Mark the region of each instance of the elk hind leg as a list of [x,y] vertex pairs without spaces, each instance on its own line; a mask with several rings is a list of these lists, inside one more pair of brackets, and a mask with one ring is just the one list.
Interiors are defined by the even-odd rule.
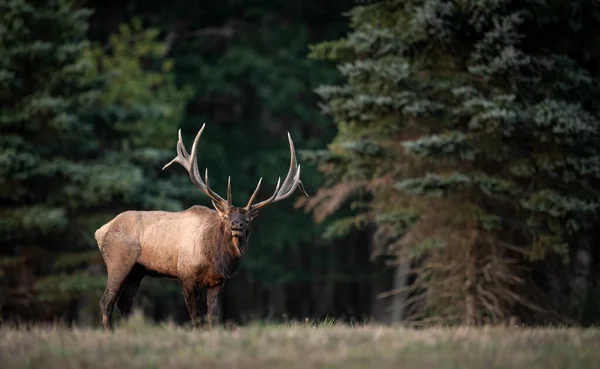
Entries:
[[114,306],[119,295],[122,290],[123,286],[125,280],[127,275],[122,273],[116,273],[112,274],[109,272],[105,291],[100,301],[100,307],[102,315],[102,325],[105,330],[112,330],[112,314]]
[[128,318],[131,314],[133,302],[135,296],[144,277],[144,273],[142,269],[136,264],[125,279],[122,285],[121,291],[116,302],[118,310],[123,318]]
[[103,254],[107,269],[107,283],[105,291],[100,301],[100,307],[102,315],[102,324],[105,330],[112,330],[112,314],[114,306],[125,285],[125,281],[131,272],[136,262],[135,261],[134,247],[128,247],[128,245],[123,245],[126,247],[120,247],[121,244],[106,245],[103,250]]

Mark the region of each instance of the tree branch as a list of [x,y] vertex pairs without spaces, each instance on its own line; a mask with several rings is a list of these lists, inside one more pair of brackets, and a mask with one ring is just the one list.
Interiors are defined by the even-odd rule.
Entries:
[[182,24],[176,24],[168,33],[165,39],[165,55],[167,55],[171,49],[173,44],[176,40],[180,40],[186,38],[194,37],[195,38],[201,37],[214,36],[226,38],[231,38],[235,35],[235,31],[231,26],[217,27],[212,27],[194,30],[193,31],[183,32],[179,31],[180,25]]

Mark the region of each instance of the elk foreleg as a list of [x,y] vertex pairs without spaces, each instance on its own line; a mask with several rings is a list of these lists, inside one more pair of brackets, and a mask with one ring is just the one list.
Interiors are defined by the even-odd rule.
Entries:
[[192,321],[192,325],[196,328],[199,323],[198,303],[197,298],[197,285],[194,283],[183,281],[183,293],[185,301],[190,317]]
[[218,300],[219,294],[223,285],[224,284],[219,284],[219,285],[207,288],[207,317],[209,329],[213,327],[213,321],[215,317],[217,319],[214,323],[218,323],[218,313],[217,315]]

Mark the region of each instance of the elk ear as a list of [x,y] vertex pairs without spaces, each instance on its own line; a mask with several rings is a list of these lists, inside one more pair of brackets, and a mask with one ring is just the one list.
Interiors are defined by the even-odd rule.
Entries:
[[218,213],[223,216],[227,214],[229,209],[225,209],[224,206],[217,203],[214,200],[210,202],[212,202],[213,206]]
[[258,215],[259,214],[259,210],[250,210],[249,212],[250,220],[254,220]]

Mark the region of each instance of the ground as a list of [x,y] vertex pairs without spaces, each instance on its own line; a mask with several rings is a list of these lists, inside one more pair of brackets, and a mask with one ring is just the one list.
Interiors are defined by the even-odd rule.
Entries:
[[329,324],[314,326],[304,324],[270,325],[252,325],[236,329],[193,330],[168,324],[156,325],[132,320],[121,324],[111,333],[95,328],[68,328],[60,325],[28,328],[0,327],[0,367],[13,369],[30,368],[58,369],[79,368],[171,368],[175,369],[208,368],[280,368],[284,369],[307,368],[371,368],[466,369],[471,368],[550,369],[559,368],[600,369],[600,328],[589,329],[559,328],[439,328],[415,329],[363,325],[353,326]]

